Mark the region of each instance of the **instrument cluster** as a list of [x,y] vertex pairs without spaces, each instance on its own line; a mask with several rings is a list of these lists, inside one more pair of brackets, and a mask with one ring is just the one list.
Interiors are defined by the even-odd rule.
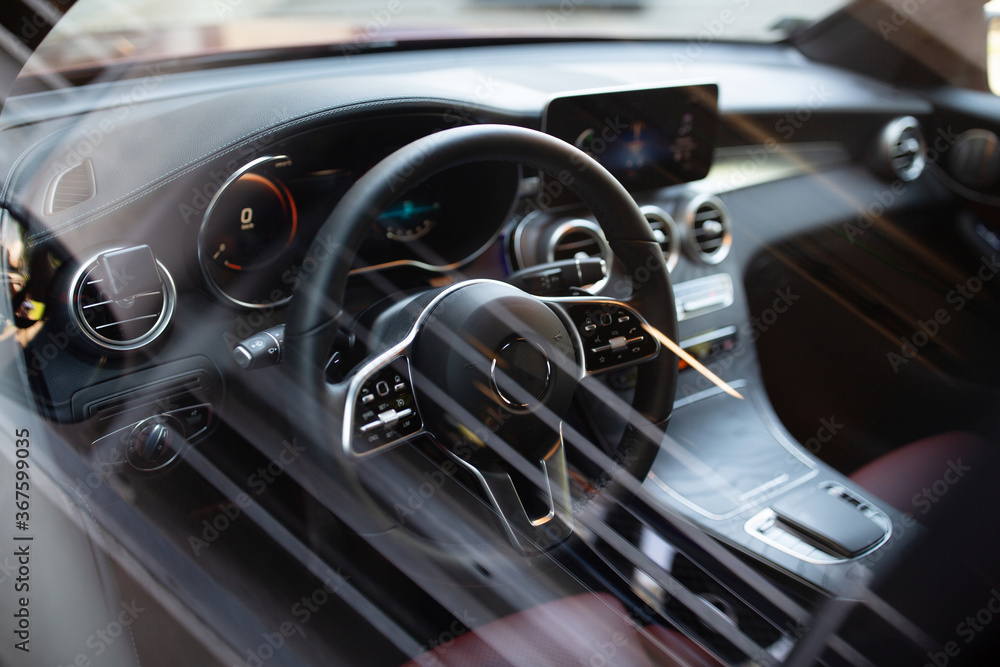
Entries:
[[[301,135],[272,147],[270,153],[248,162],[225,181],[208,205],[198,235],[198,261],[207,284],[218,297],[239,307],[262,308],[287,303],[305,263],[310,244],[339,201],[358,178],[393,150],[435,129],[425,130],[429,117],[408,117],[405,122],[393,121],[394,129],[374,131],[367,126],[371,121]],[[377,218],[353,261],[355,271],[408,264],[443,271],[469,261],[497,237],[516,200],[521,171],[514,164],[483,162],[441,172],[404,193]],[[381,136],[378,145],[365,144],[364,137]]]

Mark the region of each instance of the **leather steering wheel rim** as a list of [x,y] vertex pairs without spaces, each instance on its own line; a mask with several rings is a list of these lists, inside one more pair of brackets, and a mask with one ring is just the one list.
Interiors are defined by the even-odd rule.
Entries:
[[[594,159],[568,143],[537,131],[508,125],[473,125],[441,131],[402,147],[363,175],[339,202],[317,235],[307,255],[317,259],[314,270],[300,272],[301,281],[291,302],[285,336],[285,365],[307,396],[323,397],[329,389],[324,370],[337,332],[345,319],[343,305],[351,264],[371,225],[397,198],[426,179],[449,168],[480,161],[506,161],[539,170],[578,195],[602,227],[613,252],[625,268],[627,277],[611,280],[605,290],[640,313],[649,326],[675,341],[677,324],[670,278],[662,252],[641,210],[624,187]],[[613,456],[622,468],[641,479],[651,466],[659,442],[653,438],[670,416],[677,380],[677,357],[664,347],[656,357],[640,366],[628,427]],[[323,413],[309,428],[311,433],[341,433],[343,415],[330,410],[317,410]],[[333,459],[345,458],[341,450],[334,446]]]

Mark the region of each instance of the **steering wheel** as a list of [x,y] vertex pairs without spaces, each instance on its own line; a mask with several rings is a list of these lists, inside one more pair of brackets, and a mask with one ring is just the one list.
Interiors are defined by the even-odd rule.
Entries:
[[[504,532],[516,546],[529,553],[557,543],[572,531],[571,501],[565,454],[567,439],[573,438],[564,421],[577,391],[590,391],[606,398],[611,394],[593,375],[633,365],[638,366],[634,400],[616,410],[628,426],[612,457],[614,464],[640,478],[648,471],[673,404],[678,368],[676,356],[659,342],[663,335],[675,341],[677,324],[671,284],[664,257],[643,214],[623,186],[595,160],[570,144],[540,132],[507,125],[474,125],[445,130],[420,139],[394,152],[361,177],[336,206],[309,249],[316,270],[304,271],[291,303],[285,335],[286,366],[307,396],[319,397],[320,409],[305,411],[312,423],[297,427],[328,451],[334,466],[362,492],[352,467],[420,435],[429,435],[445,458],[478,482],[481,494],[497,513]],[[470,280],[386,302],[368,324],[368,356],[340,381],[330,383],[325,372],[338,331],[352,327],[342,306],[353,257],[376,219],[402,194],[440,171],[478,161],[507,161],[539,170],[576,193],[597,219],[625,275],[610,280],[603,295],[543,299],[496,280]]]

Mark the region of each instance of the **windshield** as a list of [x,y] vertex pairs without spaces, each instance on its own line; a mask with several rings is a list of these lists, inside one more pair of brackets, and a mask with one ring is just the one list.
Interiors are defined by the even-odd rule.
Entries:
[[295,46],[338,45],[349,55],[352,49],[394,46],[420,40],[503,38],[570,39],[577,38],[686,39],[703,43],[720,40],[774,41],[825,16],[846,4],[845,0],[573,0],[217,0],[79,0],[43,42],[23,73],[100,65],[123,60],[176,58]]

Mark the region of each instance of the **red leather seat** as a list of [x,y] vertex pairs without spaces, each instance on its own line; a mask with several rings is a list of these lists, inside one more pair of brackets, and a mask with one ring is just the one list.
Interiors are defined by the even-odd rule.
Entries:
[[902,512],[908,512],[918,517],[929,512],[947,491],[948,487],[960,480],[976,460],[991,450],[991,445],[980,437],[966,432],[951,432],[916,441],[882,456],[859,469],[850,476],[852,480]]
[[599,593],[573,596],[544,603],[481,626],[408,662],[404,667],[651,667],[661,665],[720,665],[715,659],[693,642],[677,632],[658,626],[638,628],[633,625],[620,602],[610,595]]

